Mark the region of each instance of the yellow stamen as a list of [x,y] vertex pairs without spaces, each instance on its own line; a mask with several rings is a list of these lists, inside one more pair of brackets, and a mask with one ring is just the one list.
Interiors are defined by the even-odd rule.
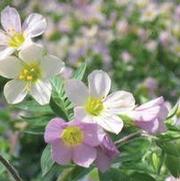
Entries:
[[25,39],[24,35],[21,33],[16,33],[18,32],[14,33],[10,39],[8,44],[9,44],[10,47],[14,48],[18,48],[24,43]]
[[84,139],[84,134],[83,132],[79,127],[75,126],[71,126],[66,128],[65,128],[61,135],[61,137],[64,143],[69,146],[76,146],[82,143]]
[[92,115],[95,116],[97,116],[103,111],[104,107],[102,100],[103,99],[92,98],[94,97],[89,97],[87,102],[85,106],[87,112]]
[[18,78],[21,80],[23,80],[29,82],[36,82],[41,76],[41,71],[38,64],[33,64],[29,65],[25,65],[25,66],[20,73]]

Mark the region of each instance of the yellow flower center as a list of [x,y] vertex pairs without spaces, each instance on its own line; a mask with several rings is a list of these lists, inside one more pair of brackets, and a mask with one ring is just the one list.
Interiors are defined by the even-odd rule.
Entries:
[[21,71],[18,78],[21,80],[29,82],[35,82],[40,78],[41,74],[40,68],[38,64],[32,64],[28,65],[25,65],[25,66]]
[[104,107],[102,100],[103,99],[92,98],[94,97],[89,97],[87,102],[85,106],[86,107],[86,111],[90,114],[94,116],[97,116],[103,111]]
[[23,34],[21,33],[14,33],[14,35],[10,38],[9,42],[9,46],[13,48],[18,48],[24,43],[25,39]]
[[79,127],[75,126],[71,126],[66,128],[65,128],[61,136],[62,139],[65,144],[69,146],[76,146],[82,143],[84,139],[84,134],[83,132]]

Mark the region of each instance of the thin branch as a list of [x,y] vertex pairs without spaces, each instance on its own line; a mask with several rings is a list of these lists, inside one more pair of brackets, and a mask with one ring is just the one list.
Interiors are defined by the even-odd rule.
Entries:
[[6,168],[11,174],[14,179],[14,180],[18,181],[22,181],[22,180],[15,168],[4,158],[2,157],[4,156],[0,155],[0,161]]
[[128,140],[133,138],[141,134],[141,131],[137,131],[137,132],[132,133],[114,142],[116,145],[120,144],[121,143],[128,141]]

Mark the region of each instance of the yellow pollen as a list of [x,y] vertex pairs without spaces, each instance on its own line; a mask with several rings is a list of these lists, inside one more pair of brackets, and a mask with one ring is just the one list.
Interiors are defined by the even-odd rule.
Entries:
[[41,72],[38,64],[33,64],[29,65],[25,65],[25,66],[21,71],[18,78],[21,80],[23,80],[29,82],[36,82],[41,76]]
[[79,127],[75,126],[71,126],[66,128],[65,128],[61,135],[61,137],[63,141],[66,145],[71,146],[71,147],[76,146],[82,143],[84,139],[84,134],[83,132]]
[[87,112],[92,115],[95,116],[97,116],[103,111],[104,107],[102,100],[103,99],[92,98],[94,97],[89,97],[87,102],[85,106]]
[[14,33],[12,37],[10,38],[9,43],[8,43],[10,47],[14,48],[18,48],[24,43],[25,39],[23,34],[21,33],[16,33],[18,32]]

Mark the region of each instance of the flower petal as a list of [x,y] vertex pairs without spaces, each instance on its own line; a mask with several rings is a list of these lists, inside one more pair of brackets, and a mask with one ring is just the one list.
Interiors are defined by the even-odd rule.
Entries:
[[93,118],[97,121],[95,122],[101,126],[101,127],[110,132],[117,134],[122,130],[123,126],[123,122],[120,117],[119,117],[115,115],[103,114],[105,115],[103,115],[100,117],[95,117]]
[[111,113],[117,113],[115,114],[119,113],[124,112],[131,110],[135,107],[135,100],[132,94],[128,92],[124,91],[117,91],[109,95],[106,99],[104,103],[108,109],[109,109]]
[[40,105],[44,105],[49,103],[51,95],[52,88],[51,84],[48,80],[44,80],[44,81],[39,80],[34,84],[33,84],[31,89],[30,91],[30,95],[32,95],[32,96]]
[[64,62],[59,59],[58,57],[52,55],[48,55],[44,57],[44,58],[41,62],[41,66],[43,73],[43,77],[46,78],[52,77],[52,76],[57,74],[61,72],[64,67]]
[[137,126],[149,133],[152,134],[153,134],[157,133],[160,125],[159,126],[159,122],[158,119],[154,119],[156,120],[152,120],[148,122],[140,121],[138,121],[136,122]]
[[79,146],[75,148],[74,147],[73,154],[73,161],[78,165],[83,167],[87,167],[86,168],[90,166],[96,158],[96,148],[94,148],[84,144],[83,144]]
[[89,95],[88,90],[84,83],[82,81],[76,80],[68,80],[65,85],[65,87],[66,93],[69,99],[76,105],[84,105],[87,100]]
[[19,74],[23,67],[19,59],[14,56],[10,56],[0,61],[0,75],[7,78],[11,79],[13,78],[17,78]]
[[87,114],[84,108],[85,107],[80,107],[78,106],[74,108],[74,116],[75,120],[77,120],[81,122],[92,123],[96,123],[96,122],[92,120],[90,116],[88,115]]
[[0,49],[0,61],[5,58],[12,54],[15,50],[14,48],[7,47],[3,47],[3,49]]
[[6,84],[4,87],[4,95],[6,99],[9,104],[16,104],[20,102],[24,99],[27,94],[26,86],[25,82],[17,80],[12,80],[7,83]]
[[85,144],[95,147],[93,146],[98,146],[102,141],[105,135],[106,134],[102,131],[101,130],[103,129],[99,128],[98,128],[97,124],[93,124],[88,123],[81,125],[83,126],[83,130],[85,135],[83,136],[85,136],[84,139],[84,143],[87,143]]
[[19,52],[19,58],[21,58],[25,63],[30,64],[35,62],[39,62],[41,61],[43,57],[44,51],[43,47],[39,45],[32,43],[34,44],[32,44],[29,46],[23,49]]
[[110,90],[111,86],[111,80],[108,74],[105,72],[101,70],[96,70],[92,72],[88,77],[88,84],[90,92],[90,94],[92,97],[101,98],[106,97]]
[[98,149],[97,150],[97,157],[95,162],[97,167],[101,172],[106,172],[104,171],[108,170],[111,165],[111,160],[100,148]]
[[147,102],[147,103],[142,104],[142,105],[135,109],[139,111],[142,110],[152,107],[159,105],[162,105],[160,104],[164,103],[164,98],[163,97],[159,97],[157,98],[152,100]]
[[8,6],[1,12],[1,23],[3,27],[6,31],[11,33],[12,31],[14,34],[14,30],[16,32],[21,32],[21,22],[20,17],[16,9]]
[[56,141],[52,143],[52,154],[53,160],[59,164],[64,165],[68,164],[69,163],[70,163],[72,156],[72,150],[66,146],[64,144],[61,140],[56,140]]
[[3,45],[8,45],[8,43],[9,37],[5,34],[6,33],[0,30],[0,43],[1,47]]
[[43,33],[44,33],[45,30],[47,26],[47,22],[45,18],[41,15],[36,13],[33,13],[29,15],[26,19],[23,25],[23,29],[24,31],[27,35],[28,36],[32,38],[40,35]]
[[151,107],[147,109],[140,111],[135,111],[137,110],[128,113],[128,116],[132,118],[133,120],[138,121],[146,121],[144,122],[150,121],[156,118],[156,116],[157,118],[161,108],[160,106],[154,106],[156,107]]
[[53,143],[55,141],[60,139],[60,137],[62,130],[62,124],[63,126],[65,122],[63,122],[65,121],[59,118],[55,118],[51,120],[46,127],[44,137],[46,143]]

